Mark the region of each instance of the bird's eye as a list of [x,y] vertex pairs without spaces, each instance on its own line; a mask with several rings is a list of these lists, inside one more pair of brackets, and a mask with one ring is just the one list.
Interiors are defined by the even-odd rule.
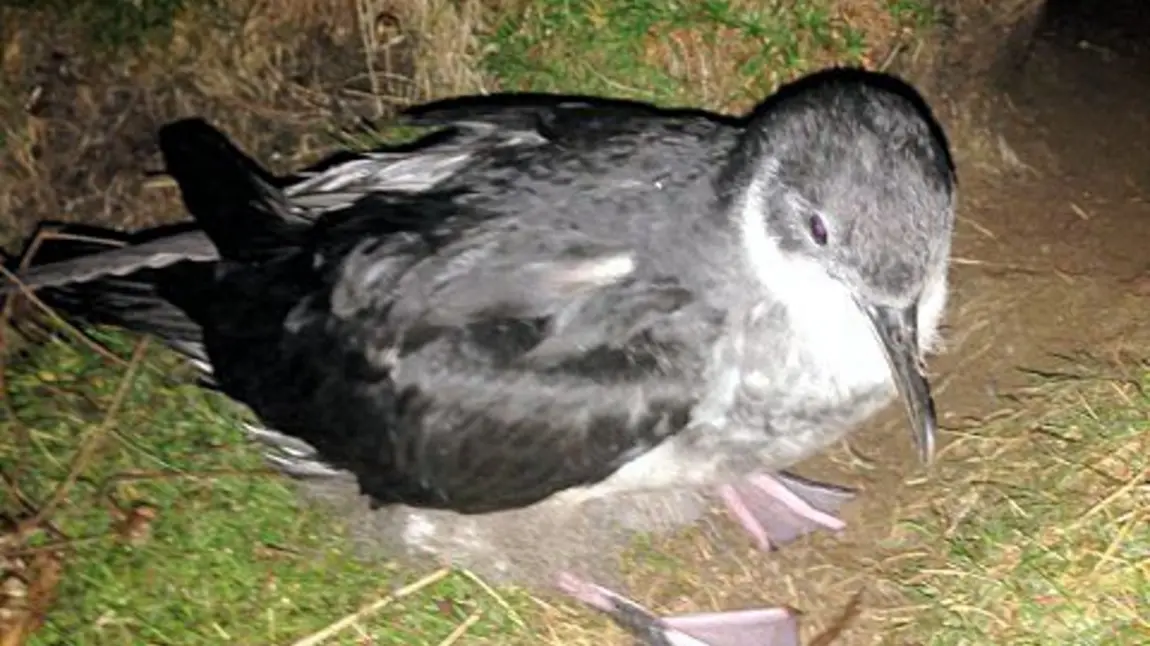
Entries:
[[820,246],[826,246],[828,234],[823,220],[817,215],[812,215],[809,220],[809,230],[814,241]]

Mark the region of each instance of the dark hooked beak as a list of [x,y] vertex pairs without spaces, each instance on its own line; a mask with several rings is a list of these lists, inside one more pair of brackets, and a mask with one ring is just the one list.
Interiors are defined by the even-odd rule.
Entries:
[[937,419],[929,383],[923,373],[918,345],[917,324],[917,305],[901,310],[886,307],[864,306],[864,310],[870,318],[874,329],[881,342],[900,396],[907,410],[920,458],[926,465],[933,459]]

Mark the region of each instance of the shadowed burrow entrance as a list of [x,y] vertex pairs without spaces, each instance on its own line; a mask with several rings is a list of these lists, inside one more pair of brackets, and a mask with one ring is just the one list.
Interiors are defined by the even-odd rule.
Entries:
[[1093,46],[1134,55],[1145,53],[1150,35],[1150,14],[1145,3],[1138,0],[1111,0],[1107,2],[1091,2],[1087,0],[1047,0],[1038,31],[1044,35],[1087,49]]
[[1010,211],[986,223],[988,230],[1003,229],[1014,234],[998,236],[1004,258],[1016,264],[1037,255],[1066,274],[1089,273],[1133,277],[1147,267],[1146,245],[1150,243],[1150,218],[1144,209],[1150,188],[1150,56],[1150,12],[1133,0],[1099,3],[1052,0],[1046,6],[1024,56],[995,81],[1004,98],[992,122],[1001,137],[1001,152],[1014,173],[1009,183],[999,188],[1021,193],[1030,206],[1010,205]]
[[1003,392],[1026,381],[1018,367],[1039,367],[1051,361],[1053,355],[1079,351],[1104,354],[1121,348],[1137,352],[1137,339],[1144,336],[1140,314],[1150,301],[1150,124],[1150,49],[1145,46],[1150,30],[1150,15],[1134,0],[1099,3],[1051,0],[1034,21],[1012,59],[997,67],[987,85],[992,109],[983,120],[986,132],[973,147],[970,139],[958,139],[961,190],[959,220],[955,238],[949,351],[936,362],[944,375],[940,406],[953,418],[985,414]]

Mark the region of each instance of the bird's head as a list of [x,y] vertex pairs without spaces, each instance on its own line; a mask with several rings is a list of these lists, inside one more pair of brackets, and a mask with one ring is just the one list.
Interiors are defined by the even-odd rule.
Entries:
[[[890,77],[857,71],[838,71],[809,77],[782,90],[751,117],[741,149],[743,176],[735,182],[744,198],[737,209],[744,244],[761,279],[783,289],[802,290],[804,285],[833,284],[843,289],[866,316],[882,346],[897,387],[910,416],[921,458],[928,463],[933,453],[936,419],[930,388],[922,366],[922,355],[933,342],[946,297],[946,275],[954,218],[955,176],[945,137],[917,92]],[[819,298],[814,294],[795,294],[794,298]]]

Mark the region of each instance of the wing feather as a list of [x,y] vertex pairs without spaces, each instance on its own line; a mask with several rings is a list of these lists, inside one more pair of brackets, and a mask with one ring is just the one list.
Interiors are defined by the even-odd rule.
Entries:
[[[343,458],[334,462],[357,472],[366,491],[379,501],[448,507],[462,512],[483,512],[529,504],[564,489],[593,484],[682,430],[690,419],[707,346],[718,333],[720,320],[686,289],[670,278],[643,278],[629,250],[571,235],[503,231],[501,235],[473,234],[434,250],[413,239],[392,238],[381,245],[364,244],[345,258],[332,291],[328,336],[372,368],[366,373],[335,371],[316,396],[330,399],[328,409],[344,411],[343,432],[362,437],[330,444]],[[292,421],[271,420],[279,429]]]

